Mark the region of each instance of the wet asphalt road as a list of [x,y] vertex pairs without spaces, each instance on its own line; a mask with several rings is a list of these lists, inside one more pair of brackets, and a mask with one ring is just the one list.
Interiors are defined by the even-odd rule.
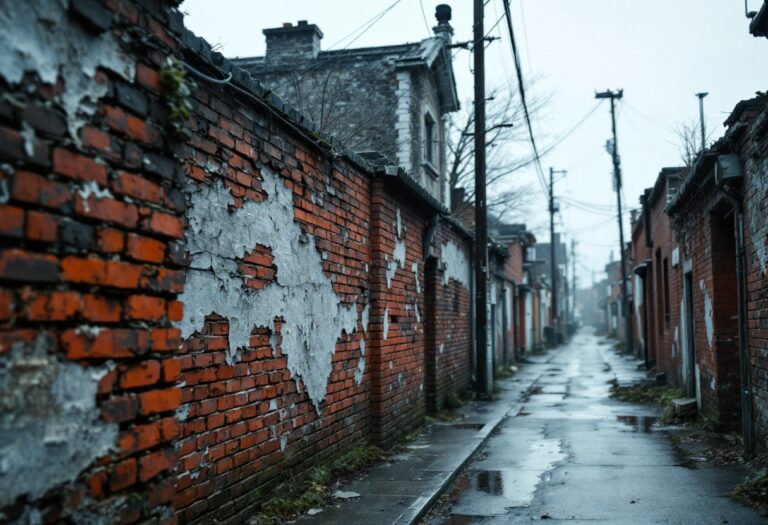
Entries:
[[637,368],[637,361],[618,356],[604,339],[582,330],[570,344],[555,352],[543,363],[529,364],[525,367],[539,367],[540,377],[519,413],[507,419],[485,445],[478,456],[458,478],[449,499],[433,510],[425,522],[431,525],[543,523],[596,523],[749,524],[768,523],[768,518],[759,512],[737,504],[724,495],[743,478],[743,471],[738,468],[691,465],[671,445],[664,429],[654,424],[657,413],[654,407],[623,403],[610,398],[608,381],[616,376],[620,382],[644,378]]

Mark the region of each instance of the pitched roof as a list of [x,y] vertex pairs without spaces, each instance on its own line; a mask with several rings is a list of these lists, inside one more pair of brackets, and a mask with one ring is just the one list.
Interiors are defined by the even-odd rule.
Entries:
[[[444,111],[448,112],[458,110],[460,106],[453,70],[451,55],[442,37],[434,36],[417,42],[392,45],[335,50],[320,51],[315,59],[305,61],[310,64],[307,68],[318,69],[325,63],[331,65],[378,60],[387,58],[393,61],[396,69],[402,69],[423,67],[434,69],[438,82],[439,95]],[[254,57],[237,57],[231,59],[234,64],[244,68],[254,75],[265,74],[275,74],[295,70],[296,63],[267,64],[264,55]]]

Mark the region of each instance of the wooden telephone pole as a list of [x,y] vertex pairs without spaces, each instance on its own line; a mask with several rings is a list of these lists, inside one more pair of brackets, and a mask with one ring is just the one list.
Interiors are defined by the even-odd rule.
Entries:
[[474,0],[474,29],[473,34],[474,68],[474,102],[475,120],[474,124],[475,180],[475,312],[475,331],[477,359],[476,392],[477,398],[489,398],[491,394],[490,382],[492,374],[488,346],[488,272],[486,178],[486,135],[484,49],[484,0]]
[[621,284],[622,296],[622,315],[624,319],[625,329],[625,349],[629,352],[633,352],[632,335],[632,328],[630,318],[629,295],[627,287],[626,262],[626,254],[623,228],[621,192],[622,184],[620,162],[618,151],[616,128],[615,101],[623,98],[623,90],[613,91],[608,90],[596,94],[595,99],[609,99],[611,107],[611,117],[613,140],[611,151],[613,161],[615,189],[617,198],[618,220],[620,243]]

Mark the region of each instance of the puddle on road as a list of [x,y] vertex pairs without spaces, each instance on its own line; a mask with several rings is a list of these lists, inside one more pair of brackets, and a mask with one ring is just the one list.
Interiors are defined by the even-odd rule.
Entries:
[[482,429],[485,425],[485,423],[472,423],[466,422],[468,423],[460,423],[452,424],[451,427],[459,429],[467,429],[478,430]]
[[556,464],[566,458],[560,439],[540,439],[530,443],[529,452],[513,465],[503,469],[471,469],[458,480],[450,496],[453,503],[450,519],[446,523],[453,524],[476,523],[483,518],[506,515],[510,509],[529,506],[532,502],[539,484],[548,480]]
[[495,495],[503,495],[503,478],[502,471],[495,470],[495,471],[484,470],[476,473],[475,478],[475,488],[480,491]]
[[634,432],[638,432],[649,433],[653,431],[653,426],[658,420],[658,418],[653,416],[620,415],[615,417],[618,421],[631,426]]

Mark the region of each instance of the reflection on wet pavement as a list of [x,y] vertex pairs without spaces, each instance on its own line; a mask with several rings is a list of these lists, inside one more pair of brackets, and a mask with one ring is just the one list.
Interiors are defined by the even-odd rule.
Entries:
[[524,523],[542,520],[577,522],[644,523],[765,523],[765,517],[722,496],[732,485],[721,469],[696,469],[671,446],[653,406],[628,404],[611,399],[609,381],[629,382],[644,379],[637,360],[616,354],[602,339],[583,331],[568,345],[548,355],[545,360],[525,365],[539,368],[539,380],[525,393],[522,406],[500,426],[483,447],[479,455],[458,478],[446,502],[424,520],[429,525],[503,524]]
[[637,416],[633,415],[629,416],[625,415],[620,415],[615,418],[621,422],[630,425],[634,431],[651,432],[654,424],[658,421],[658,417],[652,416]]

